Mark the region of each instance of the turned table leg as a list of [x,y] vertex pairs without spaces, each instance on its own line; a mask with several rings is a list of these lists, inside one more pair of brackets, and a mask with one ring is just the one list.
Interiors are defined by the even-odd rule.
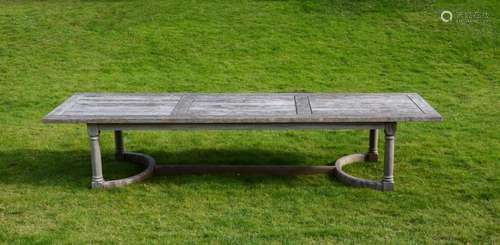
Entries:
[[394,159],[395,137],[397,123],[387,123],[384,130],[385,136],[385,141],[384,164],[384,176],[382,182],[382,191],[393,191],[394,179],[393,180]]
[[124,150],[123,135],[122,130],[116,130],[114,131],[115,145],[115,158],[118,160],[123,160],[124,158],[125,148]]
[[369,132],[369,148],[366,157],[365,161],[370,161],[374,162],[378,161],[378,130],[376,129],[371,129]]
[[87,125],[91,151],[92,176],[91,185],[92,188],[97,188],[102,186],[105,182],[103,177],[102,170],[102,163],[100,146],[99,139],[99,135],[100,133],[98,127],[95,125]]

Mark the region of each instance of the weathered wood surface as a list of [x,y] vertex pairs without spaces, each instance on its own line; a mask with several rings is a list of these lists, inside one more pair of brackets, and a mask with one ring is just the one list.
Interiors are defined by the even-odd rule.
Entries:
[[438,121],[442,120],[441,116],[421,97],[417,94],[411,93],[387,93],[345,94],[303,93],[233,94],[194,94],[179,93],[157,94],[98,94],[85,93],[74,95],[67,100],[44,118],[45,123],[83,123],[106,124],[193,123],[302,123],[379,122],[422,121]]

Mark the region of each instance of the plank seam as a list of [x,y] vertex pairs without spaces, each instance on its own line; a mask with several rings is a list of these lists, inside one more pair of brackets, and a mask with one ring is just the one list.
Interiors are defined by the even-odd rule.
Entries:
[[311,115],[312,113],[312,109],[310,104],[309,97],[304,95],[296,95],[294,97],[296,112],[297,115]]
[[309,96],[306,96],[307,100],[307,104],[309,109],[309,114],[312,114],[313,113],[312,108],[310,101]]
[[416,108],[420,108],[419,109],[423,114],[427,114],[414,100],[410,95],[407,95],[407,97],[418,107]]
[[192,95],[186,95],[182,96],[178,103],[177,103],[172,111],[171,115],[178,115],[187,113],[189,109],[194,101],[194,96]]
[[296,115],[299,115],[299,108],[296,94],[294,97],[294,101],[296,113]]

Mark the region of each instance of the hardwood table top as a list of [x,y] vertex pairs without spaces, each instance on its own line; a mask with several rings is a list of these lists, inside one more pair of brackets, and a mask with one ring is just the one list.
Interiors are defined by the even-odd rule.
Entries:
[[168,124],[237,123],[358,123],[418,121],[442,121],[442,116],[419,95],[415,93],[160,93],[156,94],[126,93],[79,93],[73,95],[52,111],[42,120],[46,123],[81,123],[104,124]]

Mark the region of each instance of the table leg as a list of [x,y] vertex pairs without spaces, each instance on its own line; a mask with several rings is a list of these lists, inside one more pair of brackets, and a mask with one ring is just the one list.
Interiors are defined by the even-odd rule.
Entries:
[[369,148],[366,157],[366,161],[369,161],[374,162],[378,161],[378,130],[376,129],[371,129],[369,133]]
[[122,130],[116,130],[114,131],[115,145],[115,158],[118,160],[123,160],[124,158],[125,149],[124,148],[123,137]]
[[100,133],[98,127],[95,125],[89,125],[87,126],[89,138],[91,150],[92,177],[91,184],[91,188],[97,188],[102,187],[105,182],[102,172],[102,163],[100,146],[99,139],[99,135]]
[[384,130],[385,135],[384,170],[384,176],[382,182],[382,191],[389,191],[393,190],[394,181],[393,177],[394,159],[395,140],[395,136],[397,125],[396,123],[387,123]]

